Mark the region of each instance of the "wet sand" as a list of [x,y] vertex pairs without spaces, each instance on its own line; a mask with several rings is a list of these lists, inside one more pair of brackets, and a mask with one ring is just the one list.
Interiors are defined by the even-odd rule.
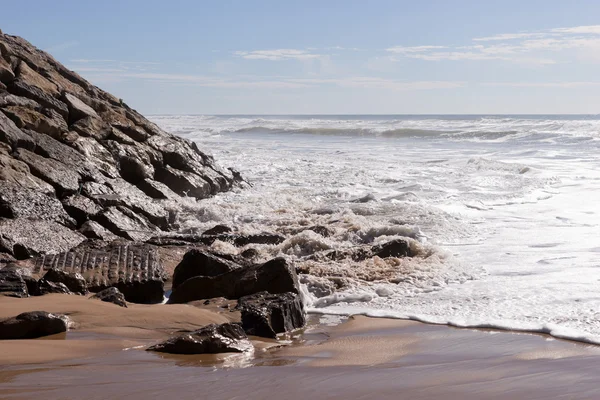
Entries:
[[[200,323],[201,317],[216,321],[229,316],[188,306],[158,306],[132,306],[137,313],[117,311],[113,317],[107,313],[100,323],[96,317],[71,315],[84,328],[71,331],[62,337],[23,341],[18,347],[15,341],[0,343],[0,356],[13,347],[13,361],[20,355],[22,363],[0,361],[0,399],[7,399],[101,399],[196,398],[219,399],[438,399],[600,399],[600,388],[597,377],[600,364],[600,347],[558,340],[542,335],[461,329],[404,321],[356,317],[336,326],[319,325],[319,317],[313,315],[310,327],[292,339],[286,347],[267,348],[277,343],[266,340],[254,343],[259,345],[254,355],[185,356],[162,355],[143,351],[145,346],[168,334],[169,330]],[[41,362],[30,354],[47,353],[46,346],[70,356]],[[79,310],[69,299],[57,301],[73,311]],[[0,305],[0,315],[15,314],[15,310],[8,311],[3,301]],[[183,316],[197,319],[194,323],[178,320]],[[28,300],[14,299],[20,304]],[[53,301],[52,307],[62,308]]]

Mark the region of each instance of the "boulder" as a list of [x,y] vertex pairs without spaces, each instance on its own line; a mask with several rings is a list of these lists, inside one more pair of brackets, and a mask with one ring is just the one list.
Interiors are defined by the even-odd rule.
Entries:
[[90,297],[92,299],[97,299],[101,301],[113,303],[117,305],[122,307],[127,308],[127,304],[124,295],[115,287],[109,287]]
[[0,82],[7,84],[9,84],[14,80],[15,76],[13,71],[11,67],[5,60],[0,57]]
[[371,251],[373,256],[377,256],[381,258],[396,257],[413,257],[414,255],[409,242],[405,239],[396,239],[389,242],[372,247]]
[[[14,272],[19,275],[25,282],[27,289],[28,294],[31,295],[35,294],[37,292],[38,284],[38,280],[33,275],[30,269],[20,266],[16,262],[15,264],[16,259],[12,259],[2,270],[1,268],[0,272]],[[20,295],[16,297],[21,297]]]
[[43,277],[46,281],[54,283],[61,283],[65,285],[68,289],[70,291],[74,293],[83,295],[87,293],[87,285],[86,281],[80,273],[76,272],[69,272],[57,269],[58,268],[52,268],[46,272],[46,273]]
[[66,197],[62,200],[62,204],[69,215],[76,220],[78,225],[80,225],[87,221],[96,217],[102,210],[102,208],[92,200],[87,197],[77,194]]
[[22,81],[30,85],[35,86],[47,93],[51,94],[53,96],[57,96],[59,93],[57,86],[30,68],[27,63],[20,61],[17,70],[17,78]]
[[12,148],[21,147],[19,148],[33,149],[35,146],[33,139],[20,130],[11,119],[8,118],[4,112],[0,111],[0,141],[9,144]]
[[90,137],[97,140],[102,140],[107,138],[111,133],[110,126],[103,121],[99,118],[88,116],[75,122],[75,123],[69,127],[80,135],[86,137]]
[[276,338],[277,334],[291,331],[303,327],[306,323],[304,306],[299,295],[295,293],[290,293],[272,294],[265,292],[259,293],[243,297],[238,300],[238,307],[241,311],[242,325],[245,332],[249,335],[271,338]]
[[83,223],[80,228],[79,232],[89,239],[96,239],[109,242],[118,239],[118,237],[98,223],[94,221],[90,220]]
[[22,276],[16,271],[4,268],[5,269],[0,270],[0,295],[12,297],[20,297],[18,298],[28,297],[29,293],[26,283]]
[[73,294],[64,283],[58,282],[52,282],[42,278],[38,282],[37,290],[32,294],[36,296],[42,296],[48,294]]
[[68,118],[68,109],[67,105],[35,86],[32,86],[18,79],[8,85],[9,92],[13,94],[31,99],[35,101],[44,107],[53,109],[59,113],[64,119]]
[[150,347],[146,350],[151,351],[174,354],[206,354],[229,353],[233,352],[240,353],[252,351],[253,347],[240,325],[231,323],[221,324],[222,325],[212,324],[193,332],[184,334],[170,339],[162,343]]
[[30,170],[27,164],[14,158],[10,155],[0,153],[0,181],[8,181],[22,188],[27,188],[34,189],[41,193],[54,195],[55,192],[53,187],[46,182],[32,175]]
[[142,217],[123,207],[110,207],[98,215],[97,221],[103,226],[116,235],[125,238],[135,241],[145,241],[158,232],[158,229]]
[[32,339],[64,332],[68,331],[68,318],[60,314],[53,314],[43,311],[34,311],[20,314],[15,317],[4,320],[0,322],[0,340]]
[[173,290],[188,279],[197,276],[217,276],[241,268],[241,266],[203,250],[199,249],[192,249],[186,253],[181,261],[174,270],[172,286]]
[[34,175],[49,183],[61,194],[70,194],[79,192],[81,176],[71,168],[60,162],[50,158],[46,158],[24,149],[19,149],[16,153],[16,157],[21,161],[27,164]]
[[67,105],[69,109],[69,122],[72,124],[79,120],[87,117],[98,118],[99,117],[95,110],[91,107],[86,104],[74,95],[69,93],[64,93],[62,99]]
[[209,183],[202,177],[196,174],[176,169],[167,165],[167,166],[156,169],[154,179],[166,185],[173,191],[181,196],[194,197],[198,199],[203,199],[209,197],[211,193],[211,188]]
[[168,302],[172,304],[179,303],[186,303],[191,301],[219,297],[234,299],[264,291],[274,294],[290,292],[299,294],[299,284],[295,269],[288,261],[282,258],[277,258],[260,265],[256,265],[234,270],[214,277],[199,276],[188,279],[173,290]]
[[47,111],[48,115],[30,108],[22,106],[10,106],[3,109],[3,112],[21,129],[28,129],[48,135],[55,138],[60,138],[68,129],[66,122],[58,113],[53,113],[52,110]]
[[154,199],[177,200],[180,196],[171,190],[169,187],[162,183],[151,179],[145,179],[140,181],[136,184],[138,188],[148,196]]
[[231,228],[225,225],[217,225],[207,230],[202,233],[202,235],[207,235],[209,236],[214,235],[227,234],[232,232]]

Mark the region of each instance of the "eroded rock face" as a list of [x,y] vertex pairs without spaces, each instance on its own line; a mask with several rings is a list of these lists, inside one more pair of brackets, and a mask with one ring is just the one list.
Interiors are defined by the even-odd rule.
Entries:
[[139,241],[177,229],[178,203],[182,196],[201,199],[231,188],[239,179],[214,164],[214,160],[190,141],[166,133],[120,100],[94,86],[21,38],[0,33],[0,251],[19,258],[63,252],[75,246],[87,237],[108,240],[112,235],[130,240]]
[[0,322],[0,340],[32,339],[68,331],[68,318],[60,314],[53,314],[42,311],[34,311],[20,314],[15,317],[4,320]]
[[245,332],[249,335],[271,338],[276,338],[277,334],[291,331],[303,327],[306,323],[304,306],[299,295],[294,293],[271,294],[266,292],[263,292],[243,297],[238,300],[238,307],[241,311],[242,322],[242,326]]
[[150,347],[147,351],[153,351],[174,354],[211,354],[235,352],[238,353],[252,351],[253,347],[240,325],[231,323],[221,324],[222,325],[211,324],[196,331],[178,336],[170,339],[164,342]]

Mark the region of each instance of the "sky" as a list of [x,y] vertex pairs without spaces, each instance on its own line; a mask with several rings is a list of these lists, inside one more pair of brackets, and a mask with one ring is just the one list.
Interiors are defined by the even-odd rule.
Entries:
[[429,0],[364,1],[310,0],[298,1],[103,0],[1,1],[0,28],[4,33],[21,36],[100,87],[121,98],[131,106],[144,114],[503,114],[600,113],[600,0],[491,1]]

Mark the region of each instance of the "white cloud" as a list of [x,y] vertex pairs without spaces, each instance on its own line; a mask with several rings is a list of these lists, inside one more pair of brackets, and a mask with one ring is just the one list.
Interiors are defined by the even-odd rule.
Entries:
[[475,41],[501,41],[519,39],[529,38],[536,37],[541,37],[545,35],[541,33],[514,33],[510,34],[499,34],[491,36],[472,39]]
[[80,45],[78,41],[68,41],[55,45],[54,45],[45,49],[45,51],[50,53],[57,52]]
[[596,34],[600,35],[600,25],[592,25],[590,26],[582,26],[566,28],[556,28],[551,30],[551,32],[561,33],[582,34]]
[[394,53],[403,54],[411,54],[427,52],[431,50],[442,49],[447,47],[443,46],[438,46],[427,45],[423,46],[417,46],[409,47],[401,46],[397,46],[386,49],[386,51]]
[[322,55],[311,53],[305,50],[293,49],[276,49],[272,50],[265,50],[243,51],[238,51],[234,52],[235,55],[246,59],[279,61],[280,60],[288,60],[292,59],[297,60],[303,60],[320,58]]
[[574,81],[572,82],[490,82],[482,83],[483,86],[500,87],[523,87],[546,88],[563,88],[567,89],[581,87],[600,86],[600,82],[578,81]]

